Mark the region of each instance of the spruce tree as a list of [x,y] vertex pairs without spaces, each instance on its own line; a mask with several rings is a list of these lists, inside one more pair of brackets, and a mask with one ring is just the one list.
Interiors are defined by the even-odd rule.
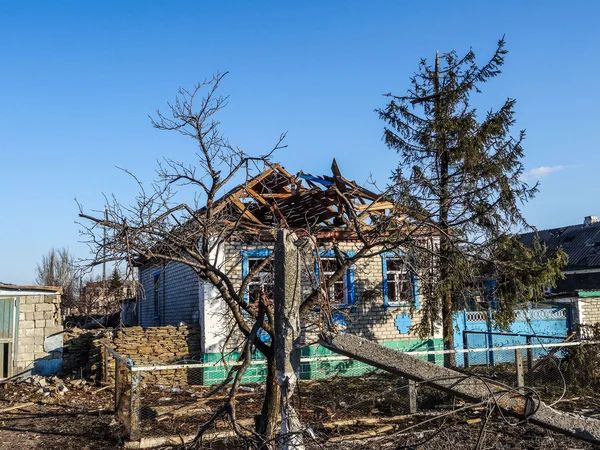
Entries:
[[[385,143],[399,154],[399,166],[393,174],[393,191],[398,207],[409,215],[423,219],[439,239],[438,245],[420,251],[430,256],[431,276],[420,281],[423,303],[419,328],[422,335],[431,335],[441,323],[445,348],[454,349],[453,312],[462,308],[478,287],[482,278],[490,276],[502,281],[495,293],[499,305],[498,322],[504,326],[512,319],[512,306],[525,299],[531,300],[530,292],[550,283],[558,276],[565,257],[564,253],[549,257],[524,248],[514,236],[514,231],[528,226],[520,210],[521,205],[535,196],[538,185],[530,186],[522,180],[524,130],[514,136],[510,134],[515,122],[515,99],[508,98],[497,110],[490,110],[481,118],[472,103],[472,95],[479,93],[483,84],[499,75],[507,52],[503,37],[491,58],[480,67],[472,50],[460,57],[456,51],[436,56],[432,66],[425,58],[420,63],[407,94],[402,96],[387,94],[389,102],[386,108],[376,111],[386,124],[384,132]],[[507,281],[506,273],[518,277],[520,282]],[[454,365],[454,357],[448,356],[445,364]],[[535,265],[536,271],[529,272],[526,267]]]

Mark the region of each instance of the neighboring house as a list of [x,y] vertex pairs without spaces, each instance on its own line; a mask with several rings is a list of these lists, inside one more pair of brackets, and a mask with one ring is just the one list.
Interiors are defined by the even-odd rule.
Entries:
[[[393,205],[376,194],[345,179],[339,175],[319,177],[303,174],[293,176],[280,166],[275,165],[245,184],[233,189],[220,200],[250,224],[271,231],[277,220],[284,220],[292,230],[308,228],[308,221],[319,244],[323,275],[328,275],[336,270],[338,264],[331,245],[336,241],[341,251],[351,254],[359,250],[360,244],[354,235],[344,232],[347,219],[342,215],[343,207],[335,193],[344,190],[359,211],[364,211],[365,217],[375,214],[389,214]],[[331,297],[334,301],[334,320],[348,331],[375,339],[392,348],[441,347],[441,334],[426,340],[420,340],[411,329],[411,325],[420,318],[419,276],[408,269],[402,258],[402,250],[359,260],[347,270],[343,278],[331,287]],[[201,324],[202,347],[206,361],[220,357],[222,351],[233,350],[234,346],[224,347],[230,324],[226,319],[226,306],[212,285],[202,282],[191,268],[183,264],[164,261],[142,261],[138,268],[141,289],[138,304],[138,324],[144,327],[185,324]],[[238,286],[257,264],[273,251],[273,234],[265,232],[258,245],[257,239],[232,238],[223,244],[215,258],[222,263],[221,268]],[[245,297],[251,302],[255,299],[261,285],[268,292],[272,286],[272,268],[269,264],[249,282]],[[305,292],[315,287],[316,271],[309,268],[303,276],[303,288]],[[431,236],[422,236],[423,240],[433,244]],[[415,307],[415,315],[411,318],[408,311]],[[306,350],[305,354],[316,350]]]
[[90,281],[83,285],[77,305],[77,311],[79,314],[98,315],[106,315],[118,312],[121,308],[121,302],[125,299],[133,297],[135,290],[135,283],[130,280],[123,281],[117,292],[110,288],[110,280],[105,281]]
[[20,286],[0,283],[0,379],[9,377],[30,369],[35,373],[46,374],[56,373],[60,368],[62,361],[62,327],[60,307],[61,288],[38,286]]
[[[600,322],[600,223],[596,216],[586,216],[582,224],[573,225],[552,229],[537,231],[540,241],[546,245],[550,254],[560,248],[568,254],[568,264],[563,270],[565,280],[558,280],[557,285],[548,295],[548,300],[561,304],[570,304],[575,307],[575,315],[574,320],[582,324],[594,324]],[[532,246],[537,232],[521,234],[521,239],[524,244]]]

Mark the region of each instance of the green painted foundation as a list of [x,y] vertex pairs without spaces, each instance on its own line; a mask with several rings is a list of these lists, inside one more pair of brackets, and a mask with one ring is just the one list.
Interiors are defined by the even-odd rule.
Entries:
[[[360,376],[377,370],[376,368],[355,360],[320,360],[320,361],[301,362],[300,373],[300,378],[305,380],[314,379],[324,379],[339,376]],[[431,351],[443,349],[443,339],[429,339],[425,340],[407,339],[405,340],[383,341],[379,343],[386,347],[406,352],[417,351]],[[211,385],[223,382],[229,370],[222,364],[223,355],[219,353],[205,353],[202,358],[204,363],[215,363],[215,368],[205,368],[203,374],[203,385]],[[245,372],[242,382],[247,383],[256,383],[263,382],[266,377],[266,364],[252,364]],[[319,345],[312,345],[302,350],[301,358],[335,357],[339,355]],[[420,355],[419,358],[437,364],[443,364],[443,355]],[[239,357],[239,352],[233,352],[225,355],[225,362],[230,363],[236,362]],[[258,350],[252,359],[259,362],[265,358]]]

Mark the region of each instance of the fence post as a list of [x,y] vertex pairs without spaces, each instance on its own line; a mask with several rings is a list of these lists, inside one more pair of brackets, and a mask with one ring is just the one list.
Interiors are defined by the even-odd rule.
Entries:
[[515,349],[515,362],[516,368],[517,386],[522,389],[525,385],[524,379],[523,362],[523,358],[522,349]]
[[417,391],[416,382],[413,380],[408,380],[408,384],[409,404],[409,410],[411,414],[416,414],[417,412]]
[[115,388],[114,399],[115,413],[118,413],[120,400],[121,400],[121,386],[119,370],[119,366],[120,362],[115,357],[115,371],[114,375],[115,379]]
[[[493,347],[493,334],[492,323],[493,317],[491,309],[488,309],[487,332],[488,348],[492,349]],[[489,356],[489,362],[493,368],[495,365],[495,358],[494,351],[490,349],[489,353],[488,358]]]
[[109,353],[106,348],[106,344],[104,344],[102,348],[104,365],[102,369],[102,375],[104,383],[108,382],[108,353]]
[[463,354],[464,365],[465,369],[469,367],[469,352],[467,351],[469,348],[468,342],[468,338],[467,329],[463,330],[463,348],[465,351]]
[[139,440],[141,437],[141,410],[140,387],[140,372],[129,369],[131,370],[131,384],[130,407],[130,440],[135,441]]
[[526,343],[528,347],[527,350],[527,366],[528,372],[532,369],[533,363],[533,349],[528,346],[532,346],[532,338],[530,334],[526,338]]

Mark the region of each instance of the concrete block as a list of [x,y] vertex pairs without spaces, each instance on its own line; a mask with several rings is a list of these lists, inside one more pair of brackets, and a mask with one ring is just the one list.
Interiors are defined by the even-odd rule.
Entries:
[[44,314],[46,313],[43,311],[37,311],[33,313],[34,319],[35,320],[40,320],[45,319]]
[[22,353],[21,348],[17,358],[17,360],[20,362],[24,365],[26,365],[32,362],[35,358],[34,359],[34,354],[33,352],[29,353]]
[[19,340],[19,348],[28,348],[28,346],[33,346],[34,344],[34,336],[29,336],[27,337],[21,337]]
[[42,328],[42,329],[46,327],[46,321],[43,319],[39,320],[35,320],[35,327],[38,328]]
[[19,337],[21,340],[23,336],[27,337],[36,335],[35,334],[35,328],[29,328],[25,329],[20,329],[19,332]]
[[34,312],[35,306],[31,304],[21,304],[19,307],[19,309],[21,313],[25,313]]
[[24,321],[20,321],[19,324],[19,329],[35,328],[35,322],[32,320],[26,320]]
[[38,311],[54,311],[55,308],[53,304],[42,303],[38,303],[40,304],[35,305],[35,310]]
[[[37,327],[35,328],[34,329],[34,336],[38,336],[39,335],[44,336],[46,331],[45,330],[43,327]],[[44,320],[43,322],[45,322]]]
[[54,314],[54,312],[50,311],[44,311],[43,314],[43,318],[47,320],[54,320],[53,316]]
[[33,340],[30,345],[22,345],[20,342],[18,350],[20,354],[33,354],[34,352],[34,347]]

